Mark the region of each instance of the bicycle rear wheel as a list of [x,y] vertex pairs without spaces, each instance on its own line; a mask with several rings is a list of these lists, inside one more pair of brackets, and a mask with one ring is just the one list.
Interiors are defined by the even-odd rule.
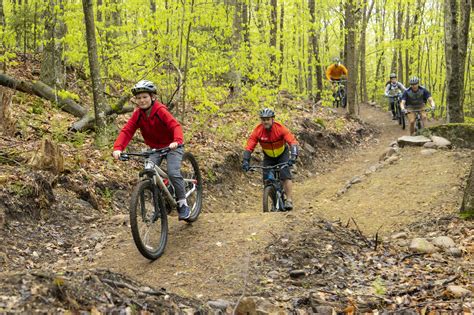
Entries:
[[202,179],[198,164],[194,156],[191,153],[187,152],[183,156],[181,170],[182,175],[184,179],[185,185],[185,189],[187,197],[187,201],[191,211],[190,216],[186,221],[191,222],[196,221],[202,209],[202,200],[203,186]]
[[147,179],[138,183],[132,193],[130,208],[130,221],[132,234],[136,247],[143,256],[151,260],[159,258],[163,253],[166,246],[168,235],[168,226],[166,209],[161,195],[151,181],[151,179]]
[[275,187],[273,185],[269,185],[264,187],[263,198],[263,212],[270,212],[277,211],[276,207],[277,199]]

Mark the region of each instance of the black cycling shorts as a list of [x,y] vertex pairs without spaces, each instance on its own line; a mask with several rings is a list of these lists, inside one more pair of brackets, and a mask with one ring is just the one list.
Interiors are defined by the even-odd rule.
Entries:
[[[288,162],[289,160],[289,151],[287,146],[286,145],[284,152],[279,156],[274,158],[268,156],[264,154],[263,165],[264,166],[273,166],[282,163]],[[292,175],[291,172],[290,167],[287,166],[280,170],[280,179],[283,180],[292,179]],[[265,170],[264,168],[263,173],[263,181],[264,179],[264,182],[268,175],[267,175],[270,170]]]

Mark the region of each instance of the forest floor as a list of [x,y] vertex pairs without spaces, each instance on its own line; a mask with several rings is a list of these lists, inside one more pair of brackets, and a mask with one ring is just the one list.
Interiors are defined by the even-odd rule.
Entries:
[[[423,237],[425,232],[409,228],[411,224],[455,214],[462,199],[462,185],[471,164],[470,151],[439,151],[427,156],[421,154],[421,148],[402,148],[400,158],[392,163],[385,164],[376,171],[371,171],[390,143],[406,132],[388,118],[387,113],[364,105],[361,112],[361,119],[378,127],[381,131],[377,138],[372,139],[372,145],[348,153],[346,157],[332,163],[330,171],[295,182],[295,210],[287,213],[261,213],[261,190],[244,181],[239,188],[239,199],[247,199],[245,205],[231,212],[228,201],[224,195],[220,205],[223,209],[208,214],[204,205],[204,212],[197,222],[190,224],[179,223],[176,217],[171,218],[170,237],[165,256],[154,262],[150,262],[137,254],[132,240],[127,226],[118,227],[113,244],[104,250],[102,258],[96,262],[98,266],[119,272],[152,286],[158,285],[180,295],[206,300],[224,298],[234,300],[244,293],[253,295],[244,288],[261,281],[262,269],[268,273],[272,271],[263,261],[270,258],[267,248],[273,241],[283,239],[296,240],[304,233],[313,231],[314,221],[323,218],[332,221],[348,222],[354,229],[356,223],[364,235],[373,236],[379,231],[378,237],[387,239],[392,234],[405,231],[407,235]],[[337,195],[344,186],[356,176],[362,179],[342,195]],[[322,229],[319,236],[316,232],[313,246],[318,246],[317,237],[325,237],[326,231]],[[251,273],[251,269],[260,263],[261,267]],[[474,236],[471,231],[466,231],[466,238]],[[460,259],[455,259],[456,266],[461,265]],[[448,235],[454,235],[459,231],[453,230]],[[467,255],[473,255],[471,246]],[[372,281],[368,281],[368,288],[372,287]],[[274,261],[269,265],[274,266],[279,264]]]
[[[153,263],[142,257],[136,249],[131,236],[126,212],[127,198],[134,180],[129,171],[123,183],[107,172],[127,167],[105,161],[105,167],[88,159],[76,162],[90,165],[68,180],[61,176],[57,179],[50,213],[37,220],[25,220],[13,213],[1,231],[0,266],[2,285],[0,292],[0,310],[42,310],[83,309],[91,311],[117,308],[167,310],[191,313],[197,310],[219,309],[224,312],[251,313],[297,312],[301,314],[317,312],[392,310],[473,312],[474,222],[460,220],[457,214],[462,197],[463,187],[472,160],[471,151],[459,149],[424,152],[418,147],[402,147],[393,158],[379,160],[389,145],[405,132],[390,119],[387,113],[375,107],[363,105],[360,114],[363,124],[355,123],[348,133],[360,132],[361,136],[354,140],[330,134],[321,137],[330,144],[319,151],[316,138],[305,150],[319,156],[311,162],[311,155],[304,154],[295,174],[294,194],[295,210],[285,213],[262,213],[260,175],[240,173],[238,152],[224,156],[219,165],[207,165],[208,161],[201,160],[207,173],[215,171],[217,178],[207,183],[203,213],[194,224],[178,222],[176,214],[170,217],[170,234],[165,254]],[[456,253],[435,249],[429,254],[413,253],[408,246],[414,237],[434,238],[448,235],[455,243]],[[13,174],[16,165],[2,166],[5,180],[27,178],[36,183],[48,175],[23,171]],[[98,201],[90,190],[84,189],[81,199],[65,187],[72,182],[77,186],[85,186],[101,177],[102,193]],[[97,211],[92,205],[98,202],[100,208],[105,199],[113,210]],[[2,194],[1,199],[4,206],[17,202]],[[9,187],[26,196],[25,185]],[[304,139],[307,129],[303,128],[297,134]],[[4,140],[11,146],[18,145],[12,139]],[[335,120],[344,116],[335,112]],[[34,211],[23,204],[24,211]]]

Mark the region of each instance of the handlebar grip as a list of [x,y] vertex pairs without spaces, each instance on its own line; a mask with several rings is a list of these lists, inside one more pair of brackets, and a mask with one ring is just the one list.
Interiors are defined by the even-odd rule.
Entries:
[[119,158],[120,161],[128,161],[130,158],[128,154],[124,154],[122,153]]

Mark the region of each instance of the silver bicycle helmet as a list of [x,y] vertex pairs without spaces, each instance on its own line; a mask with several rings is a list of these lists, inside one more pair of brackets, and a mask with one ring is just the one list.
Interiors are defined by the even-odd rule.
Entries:
[[271,118],[275,117],[275,112],[272,110],[268,108],[265,108],[261,110],[259,114],[260,118]]
[[390,79],[395,78],[397,78],[397,75],[395,73],[391,73],[390,75]]
[[150,81],[146,80],[142,80],[135,84],[135,85],[131,90],[132,94],[135,95],[136,95],[143,92],[152,93],[156,93],[157,91],[156,86]]
[[410,78],[409,82],[411,86],[412,85],[419,84],[419,78],[415,76],[411,78]]

